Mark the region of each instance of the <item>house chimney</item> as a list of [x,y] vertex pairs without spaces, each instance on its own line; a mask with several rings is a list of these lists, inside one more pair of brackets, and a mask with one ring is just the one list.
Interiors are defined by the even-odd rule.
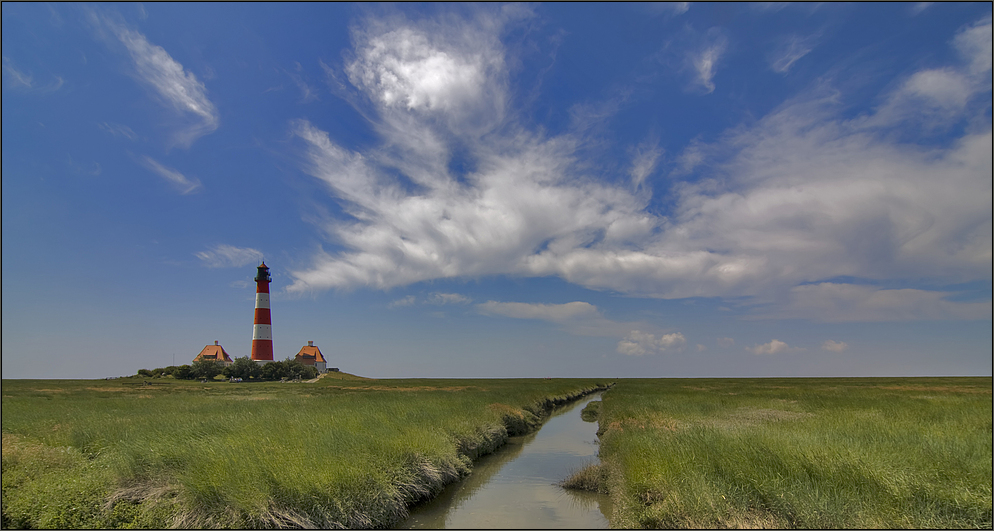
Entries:
[[313,341],[308,341],[308,345],[309,347],[313,347]]
[[217,341],[216,339],[214,344],[217,346],[219,344],[218,339]]

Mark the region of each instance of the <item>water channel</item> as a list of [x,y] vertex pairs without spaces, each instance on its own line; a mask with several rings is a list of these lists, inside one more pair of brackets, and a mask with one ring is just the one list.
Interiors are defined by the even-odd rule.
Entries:
[[556,484],[582,466],[597,460],[597,422],[583,422],[579,413],[588,402],[599,399],[599,392],[553,412],[538,431],[524,436],[510,438],[506,444],[493,454],[480,458],[474,465],[472,474],[461,481],[451,484],[435,498],[411,510],[411,516],[397,527],[402,529],[547,528],[590,529],[607,527],[611,509],[608,495],[563,489]]

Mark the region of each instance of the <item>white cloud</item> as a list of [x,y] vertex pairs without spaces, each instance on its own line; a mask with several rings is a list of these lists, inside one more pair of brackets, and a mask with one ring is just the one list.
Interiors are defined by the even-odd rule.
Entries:
[[687,12],[690,7],[690,2],[667,2],[648,2],[636,4],[651,13],[656,14],[665,14],[673,16],[677,16]]
[[426,302],[437,305],[454,304],[467,304],[473,301],[472,299],[461,294],[451,293],[434,292],[429,295]]
[[777,339],[773,339],[768,343],[752,346],[754,347],[746,347],[747,350],[757,355],[771,355],[798,349],[793,349],[786,343]]
[[641,185],[649,175],[653,173],[662,154],[663,150],[659,148],[657,143],[644,142],[637,147],[633,159],[632,168],[630,172],[633,186],[637,187]]
[[941,126],[960,117],[978,87],[966,76],[954,68],[942,68],[919,71],[908,78],[900,87],[872,116],[867,117],[863,125],[866,127],[887,126],[906,121],[919,122],[929,128]]
[[261,262],[263,256],[261,252],[252,248],[241,248],[224,244],[219,244],[212,249],[194,254],[210,268],[235,267],[240,267]]
[[842,352],[848,349],[848,344],[844,342],[831,340],[827,340],[823,342],[821,347],[823,351],[824,350],[834,352]]
[[639,356],[662,353],[668,349],[678,350],[683,348],[686,343],[686,339],[681,333],[677,332],[662,335],[657,339],[654,334],[644,333],[638,330],[632,330],[626,337],[619,341],[616,348],[617,352],[624,355]]
[[968,62],[968,74],[976,76],[985,76],[986,88],[990,90],[991,80],[989,72],[992,68],[992,18],[990,14],[958,32],[953,40],[953,44]]
[[53,75],[49,76],[51,80],[46,84],[38,84],[31,73],[19,70],[7,56],[2,56],[3,78],[3,83],[7,88],[17,90],[30,90],[41,93],[49,93],[57,91],[64,85],[65,81],[61,76]]
[[[647,210],[649,193],[609,184],[586,172],[575,135],[549,137],[523,130],[502,111],[508,90],[500,34],[504,18],[482,16],[472,22],[370,22],[355,31],[356,50],[348,77],[374,107],[367,115],[382,144],[358,153],[339,145],[313,123],[301,120],[291,126],[304,148],[304,171],[324,182],[349,215],[323,226],[341,250],[317,255],[309,268],[295,272],[291,292],[363,285],[381,289],[435,279],[492,275],[556,276],[584,287],[648,297],[753,297],[755,302],[772,302],[764,316],[807,305],[806,319],[834,319],[835,311],[805,299],[804,287],[842,276],[876,280],[929,278],[939,285],[991,278],[991,132],[973,129],[943,147],[894,140],[912,118],[900,112],[870,128],[868,117],[843,118],[839,94],[826,86],[787,102],[752,125],[734,128],[711,144],[693,142],[679,158],[693,178],[668,190],[675,205],[665,216]],[[938,101],[959,102],[955,88],[930,83],[929,76],[944,70],[931,68],[898,83]],[[631,166],[632,182],[644,187],[660,156],[646,147]],[[967,118],[979,103],[975,83],[965,106],[951,105],[949,112]],[[982,31],[963,30],[962,43],[982,42]],[[468,169],[458,172],[449,169],[457,151]],[[451,65],[469,65],[470,74],[450,75]],[[724,45],[720,33],[714,32],[708,46]]]
[[189,178],[174,169],[166,167],[148,156],[144,156],[140,159],[146,167],[164,179],[185,195],[199,191],[203,187],[198,178]]
[[31,74],[22,72],[16,68],[8,57],[3,56],[2,59],[3,70],[5,75],[3,77],[5,85],[11,88],[32,88],[33,84],[33,77]]
[[729,348],[735,344],[735,339],[728,337],[716,338],[716,341],[719,347],[725,348]]
[[916,16],[930,7],[935,2],[915,2],[910,6],[909,10],[912,16]]
[[770,56],[770,68],[776,72],[783,74],[787,74],[794,63],[809,53],[813,48],[815,36],[803,37],[796,35],[792,35],[787,37],[784,41]]
[[410,28],[403,28],[396,31],[371,37],[359,51],[359,59],[351,64],[347,71],[353,84],[366,89],[387,106],[400,105],[412,110],[444,110],[458,104],[463,100],[477,98],[481,91],[484,79],[483,65],[454,51],[447,51],[433,46],[427,34]]
[[707,348],[705,345],[701,344],[697,344],[696,347],[697,352],[703,352],[707,350]]
[[143,34],[105,19],[102,21],[127,49],[133,62],[136,76],[155,90],[164,105],[191,119],[175,133],[175,141],[179,144],[188,146],[198,138],[216,130],[219,124],[219,114],[213,103],[208,99],[205,85],[197,79],[193,73],[188,71],[160,46],[150,43]]
[[[461,304],[467,304],[472,302],[472,298],[456,293],[433,292],[421,299],[420,304],[438,305]],[[388,304],[388,308],[394,308],[414,305],[418,303],[418,297],[411,295],[393,301]]]
[[123,137],[133,141],[139,137],[130,127],[120,124],[114,123],[102,122],[97,125],[100,129],[116,137]]
[[717,65],[721,57],[725,50],[727,41],[717,28],[712,28],[707,35],[707,41],[704,47],[691,55],[689,59],[696,73],[696,82],[700,84],[708,94],[715,90],[713,79],[717,72]]
[[[295,62],[295,72],[286,71],[287,75],[294,81],[301,93],[300,103],[308,103],[319,100],[318,99],[317,91],[304,80],[303,73],[303,67],[299,62]],[[267,92],[271,89],[268,89],[264,92]]]
[[774,312],[759,316],[783,319],[797,318],[833,322],[866,322],[963,319],[970,320],[991,318],[991,302],[959,302],[946,300],[956,293],[915,289],[882,289],[872,286],[824,282],[816,284],[797,286],[791,289],[788,299]]
[[561,323],[575,319],[597,317],[599,313],[596,306],[582,301],[577,301],[561,304],[528,303],[488,301],[475,306],[480,313],[487,315],[495,315],[523,319],[537,319]]
[[392,308],[403,307],[414,305],[416,301],[416,297],[413,295],[409,295],[407,296],[393,301],[388,304],[388,308]]
[[354,56],[345,69],[349,81],[376,105],[384,119],[382,132],[398,136],[394,139],[406,143],[418,140],[406,134],[411,124],[408,115],[412,111],[419,117],[432,116],[443,121],[465,133],[482,134],[498,124],[504,115],[506,98],[507,72],[499,36],[505,24],[513,20],[531,16],[528,8],[512,7],[482,12],[475,19],[452,23],[453,19],[437,22],[432,21],[389,23],[373,19],[353,29]]
[[902,121],[919,122],[927,128],[947,125],[961,118],[973,99],[990,100],[992,55],[992,19],[988,16],[957,32],[952,41],[953,46],[959,51],[964,64],[921,70],[908,77],[885,101],[874,115],[865,118],[863,125],[869,127],[893,125]]

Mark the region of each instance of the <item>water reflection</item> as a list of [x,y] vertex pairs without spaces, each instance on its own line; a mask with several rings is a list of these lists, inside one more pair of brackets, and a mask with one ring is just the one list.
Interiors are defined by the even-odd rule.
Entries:
[[556,483],[586,463],[596,461],[597,447],[596,424],[581,421],[579,411],[590,401],[598,398],[594,395],[557,411],[546,421],[539,431],[522,437],[513,437],[498,451],[477,461],[470,476],[449,486],[436,498],[412,510],[410,518],[401,524],[403,528],[607,528],[610,509],[608,496],[597,493],[570,491],[560,488]]

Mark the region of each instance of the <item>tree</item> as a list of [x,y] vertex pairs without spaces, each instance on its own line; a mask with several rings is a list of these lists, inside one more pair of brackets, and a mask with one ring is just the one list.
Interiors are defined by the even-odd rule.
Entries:
[[296,359],[292,360],[288,358],[285,363],[286,367],[287,377],[292,378],[310,379],[317,377],[318,371],[316,367],[303,364],[302,362]]
[[191,372],[194,378],[201,378],[212,379],[216,376],[221,373],[223,369],[222,364],[216,361],[202,359],[202,360],[195,361],[191,367]]
[[284,361],[271,361],[273,362],[266,363],[262,365],[260,373],[261,378],[269,380],[277,380],[286,377],[287,372]]
[[247,356],[236,358],[233,364],[225,368],[223,372],[224,376],[230,378],[241,378],[246,381],[251,377],[259,378],[261,371],[259,364]]
[[185,364],[184,365],[178,366],[173,374],[175,378],[180,379],[193,379],[194,377],[192,374],[192,366]]

